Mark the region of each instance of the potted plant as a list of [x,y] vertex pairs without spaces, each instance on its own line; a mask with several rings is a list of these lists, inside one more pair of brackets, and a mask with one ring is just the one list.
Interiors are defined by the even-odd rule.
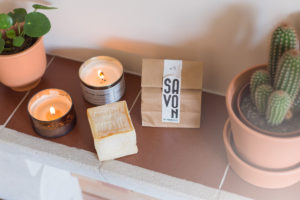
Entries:
[[17,8],[7,14],[4,13],[0,14],[0,82],[16,91],[23,91],[30,90],[38,84],[46,69],[46,55],[43,43],[42,36],[46,34],[50,30],[51,26],[49,19],[42,13],[38,12],[38,10],[45,9],[55,9],[54,7],[50,7],[37,4],[33,4],[34,12],[27,13],[26,9],[22,8]]
[[[295,30],[286,23],[276,28],[272,36],[269,63],[265,65],[254,66],[237,75],[231,82],[226,93],[226,104],[229,115],[230,124],[232,135],[232,147],[227,147],[230,142],[224,142],[228,152],[228,148],[235,149],[235,154],[240,158],[239,165],[235,165],[235,169],[242,178],[250,180],[251,183],[256,183],[254,177],[258,179],[257,185],[261,186],[272,187],[286,186],[290,183],[295,183],[295,179],[289,177],[289,181],[280,184],[280,178],[293,173],[287,173],[294,169],[299,169],[300,157],[300,115],[298,111],[300,107],[300,53],[298,49],[298,40]],[[269,175],[276,170],[276,177],[273,181],[261,180],[261,176],[249,176],[245,174],[250,167],[256,170],[261,170]],[[300,181],[299,171],[297,181]],[[273,182],[278,180],[278,184]]]

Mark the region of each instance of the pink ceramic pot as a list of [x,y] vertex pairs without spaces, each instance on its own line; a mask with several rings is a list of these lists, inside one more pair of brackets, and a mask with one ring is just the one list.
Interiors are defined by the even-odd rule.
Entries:
[[232,133],[229,121],[228,119],[224,127],[223,134],[223,138],[228,160],[232,169],[244,180],[251,184],[255,185],[259,187],[268,188],[273,188],[271,189],[287,187],[294,184],[298,183],[300,180],[300,166],[295,167],[282,170],[270,170],[251,165],[251,164],[239,157],[232,141]]
[[290,135],[286,137],[275,135],[268,135],[255,130],[248,126],[243,123],[237,115],[236,107],[237,95],[239,91],[245,85],[249,83],[251,75],[257,70],[266,67],[266,65],[260,65],[248,69],[237,75],[231,82],[228,88],[226,95],[226,104],[228,112],[232,130],[234,144],[235,144],[237,151],[243,159],[255,166],[271,169],[282,169],[296,166],[300,164],[300,135],[298,134]]
[[0,55],[0,82],[16,91],[25,91],[29,90],[33,88],[38,84],[46,69],[46,55],[44,46],[42,38],[39,38],[31,47],[19,53],[10,55]]

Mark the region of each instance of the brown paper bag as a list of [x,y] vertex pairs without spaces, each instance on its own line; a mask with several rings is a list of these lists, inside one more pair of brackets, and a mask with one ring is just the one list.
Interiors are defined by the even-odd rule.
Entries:
[[[180,61],[181,74],[181,78],[177,75],[173,78],[173,76],[169,76],[170,71],[166,70],[166,60],[160,59],[144,59],[142,67],[142,100],[141,104],[142,124],[144,126],[159,127],[170,127],[193,128],[200,128],[201,108],[202,84],[202,78],[203,68],[202,63],[191,61]],[[180,95],[178,94],[178,81],[174,79],[179,79],[180,85]],[[173,59],[169,62],[173,63]],[[180,102],[177,102],[178,98]],[[178,103],[180,105],[176,107]]]

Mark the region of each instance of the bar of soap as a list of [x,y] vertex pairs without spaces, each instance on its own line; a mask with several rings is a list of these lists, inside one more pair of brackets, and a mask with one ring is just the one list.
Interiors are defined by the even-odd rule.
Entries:
[[137,154],[138,150],[136,143],[136,134],[129,114],[127,105],[126,101],[120,101],[113,103],[87,109],[87,114],[94,140],[94,144],[96,149],[99,160],[101,161],[114,159],[133,154]]

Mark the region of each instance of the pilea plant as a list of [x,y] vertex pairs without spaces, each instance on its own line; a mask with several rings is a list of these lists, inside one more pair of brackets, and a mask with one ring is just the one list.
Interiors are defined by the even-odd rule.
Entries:
[[271,44],[269,64],[267,70],[259,70],[253,73],[250,82],[250,91],[251,99],[257,108],[258,112],[265,115],[267,122],[271,125],[278,125],[282,123],[289,113],[290,115],[293,110],[299,110],[300,106],[300,96],[299,92],[300,86],[300,52],[297,50],[298,46],[298,41],[295,30],[291,27],[285,24],[276,29],[273,34]]
[[[35,4],[31,7],[35,8],[33,12],[27,13],[26,9],[22,8],[17,8],[10,12],[6,14],[4,13],[0,14],[0,54],[9,54],[16,53],[32,45],[32,38],[37,38],[42,36],[49,32],[51,25],[49,20],[46,15],[37,11],[39,10],[56,9],[55,7],[51,7]],[[31,44],[24,48],[20,48],[25,45],[27,41],[31,41]]]

